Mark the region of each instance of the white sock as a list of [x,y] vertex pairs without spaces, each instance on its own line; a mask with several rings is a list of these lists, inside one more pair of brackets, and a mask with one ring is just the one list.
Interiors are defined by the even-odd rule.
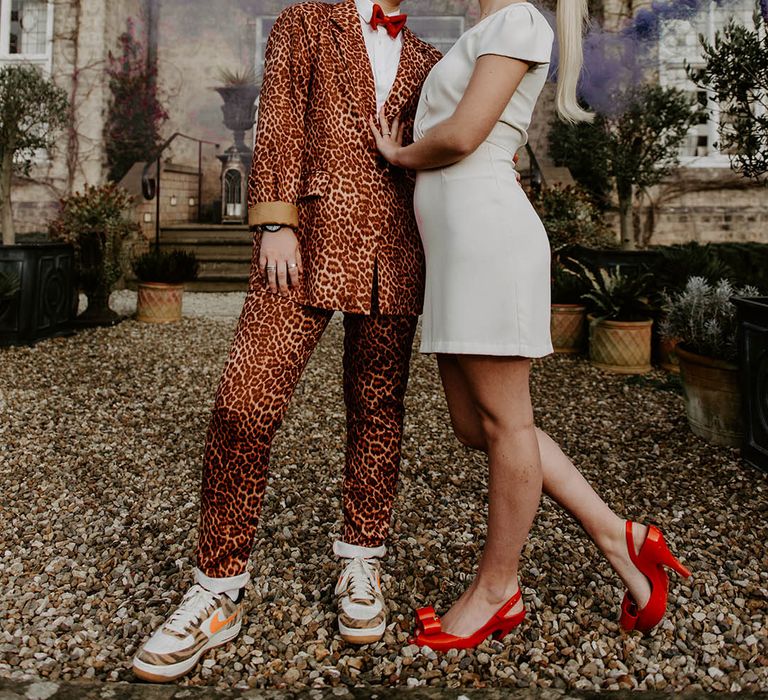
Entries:
[[236,588],[228,590],[223,593],[228,596],[233,602],[237,602],[238,599],[242,590],[241,588]]

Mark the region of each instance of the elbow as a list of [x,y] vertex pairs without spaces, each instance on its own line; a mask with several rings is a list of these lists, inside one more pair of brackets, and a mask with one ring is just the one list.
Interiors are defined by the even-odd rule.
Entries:
[[463,158],[468,156],[476,150],[484,139],[478,137],[471,129],[464,128],[460,128],[456,130],[452,142],[453,150],[458,158]]

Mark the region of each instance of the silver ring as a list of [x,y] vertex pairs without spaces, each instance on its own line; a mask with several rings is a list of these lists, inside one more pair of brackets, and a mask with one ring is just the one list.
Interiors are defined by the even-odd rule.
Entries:
[[286,266],[290,269],[294,269],[298,267],[299,266],[295,263],[290,263]]
[[266,266],[266,268],[267,271],[275,271],[277,270],[277,266],[269,266],[270,265]]

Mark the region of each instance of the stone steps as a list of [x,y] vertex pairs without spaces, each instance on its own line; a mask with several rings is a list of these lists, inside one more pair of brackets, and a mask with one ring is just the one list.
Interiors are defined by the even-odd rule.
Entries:
[[215,292],[246,291],[252,254],[252,235],[246,225],[183,224],[164,227],[161,231],[160,248],[166,250],[180,249],[195,253],[200,263],[200,272],[197,280],[187,284],[187,290],[197,292]]

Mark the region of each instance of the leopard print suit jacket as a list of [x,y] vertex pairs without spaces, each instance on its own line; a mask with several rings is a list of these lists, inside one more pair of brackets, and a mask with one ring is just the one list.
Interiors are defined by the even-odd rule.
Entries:
[[[373,288],[376,283],[379,313],[395,315],[417,315],[423,303],[424,257],[413,212],[414,175],[388,165],[377,152],[367,119],[376,113],[375,86],[354,0],[337,3],[304,2],[288,7],[278,18],[268,41],[255,148],[248,189],[249,221],[252,227],[264,224],[293,225],[299,240],[304,269],[303,284],[290,293],[296,302],[314,307],[366,314],[371,313]],[[435,48],[423,42],[405,28],[399,70],[384,110],[390,120],[399,115],[404,124],[406,142],[412,138],[413,122],[423,81],[441,55]],[[256,233],[254,262],[261,241]],[[254,270],[251,283],[262,284]]]

